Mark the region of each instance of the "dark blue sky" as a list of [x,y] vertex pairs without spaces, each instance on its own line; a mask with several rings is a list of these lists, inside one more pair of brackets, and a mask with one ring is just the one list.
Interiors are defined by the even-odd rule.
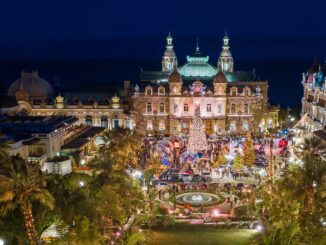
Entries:
[[238,1],[200,0],[178,0],[172,1],[136,0],[77,0],[13,0],[11,1],[1,1],[0,16],[0,37],[2,41],[21,40],[33,40],[98,39],[105,39],[125,37],[140,37],[156,35],[160,36],[169,31],[183,35],[217,34],[222,32],[226,29],[232,34],[258,37],[263,36],[303,36],[326,37],[326,28],[324,28],[325,8],[325,1],[281,0],[245,0]]
[[175,38],[177,55],[184,56],[194,44],[197,37],[201,38],[201,45],[203,50],[212,55],[219,50],[223,33],[227,30],[231,38],[231,44],[236,56],[246,59],[256,58],[261,59],[311,59],[315,56],[326,58],[326,29],[324,23],[326,3],[322,1],[284,0],[243,0],[239,1],[199,0],[172,0],[168,1],[140,0],[14,0],[0,2],[0,58],[35,57],[108,57],[113,58],[120,57],[145,58],[160,57],[164,46],[163,39],[170,30]]

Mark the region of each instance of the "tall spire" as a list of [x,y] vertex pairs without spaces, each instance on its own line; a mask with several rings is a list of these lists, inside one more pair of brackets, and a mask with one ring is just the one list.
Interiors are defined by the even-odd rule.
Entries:
[[173,39],[170,32],[169,32],[168,36],[166,38],[166,48],[168,49],[172,49],[173,47]]
[[200,52],[199,43],[199,38],[197,38],[197,41],[196,52]]
[[162,58],[162,72],[172,72],[173,70],[173,65],[176,64],[177,64],[177,58],[173,49],[173,39],[170,32],[166,38],[166,49]]
[[227,32],[226,30],[224,35],[223,40],[222,50],[219,57],[217,66],[219,70],[221,70],[224,72],[233,72],[233,59],[232,55],[230,51],[229,38]]

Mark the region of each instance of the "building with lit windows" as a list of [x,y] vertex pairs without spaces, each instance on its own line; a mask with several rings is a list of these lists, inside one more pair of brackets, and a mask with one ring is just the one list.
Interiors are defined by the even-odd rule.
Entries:
[[135,130],[142,135],[163,135],[184,134],[188,132],[196,107],[199,106],[207,135],[220,134],[239,134],[249,130],[257,132],[263,132],[278,125],[278,108],[270,106],[268,102],[268,81],[256,79],[255,71],[235,71],[234,60],[231,52],[229,36],[224,36],[220,53],[216,59],[216,66],[212,63],[210,57],[201,53],[198,43],[193,54],[186,57],[186,62],[181,66],[174,49],[173,39],[170,33],[166,39],[166,48],[161,61],[161,69],[157,71],[141,71],[139,83],[130,86],[130,81],[125,81],[123,89],[118,89],[124,91],[118,96],[104,83],[101,88],[96,89],[94,84],[87,86],[87,91],[78,91],[82,88],[66,88],[54,89],[51,84],[39,76],[37,71],[21,73],[21,77],[14,81],[9,88],[7,96],[15,98],[17,103],[11,103],[0,109],[1,114],[11,115],[48,116],[71,116],[77,118],[78,125],[101,127],[109,130],[118,127],[123,127]]
[[268,103],[268,82],[256,79],[255,71],[235,71],[233,59],[230,48],[229,38],[226,34],[223,39],[222,49],[215,66],[211,64],[209,56],[202,55],[198,43],[194,53],[186,57],[186,63],[178,67],[178,60],[174,50],[172,37],[170,33],[166,39],[166,50],[163,55],[161,71],[141,71],[141,82],[135,85],[132,92],[132,113],[137,131],[143,135],[161,135],[184,134],[188,133],[195,109],[198,105],[205,127],[206,135],[230,133],[234,134],[243,133],[249,130],[256,132],[262,132],[270,128],[278,127],[278,107],[271,107]]
[[[117,127],[124,127],[132,129],[134,124],[128,112],[129,106],[123,101],[106,86],[96,89],[94,85],[86,91],[81,91],[77,88],[72,91],[67,91],[62,94],[55,95],[51,84],[39,76],[37,71],[31,72],[22,72],[20,77],[10,85],[8,92],[8,97],[15,97],[19,107],[14,107],[16,114],[35,116],[48,116],[57,115],[72,116],[78,118],[78,123],[82,125],[103,127],[109,129]],[[130,82],[124,81],[125,90],[128,90]]]
[[304,91],[302,102],[301,119],[298,124],[309,132],[311,132],[319,130],[323,130],[326,124],[326,93],[325,89],[326,73],[326,63],[320,64],[319,62],[315,61],[306,73],[303,73],[302,78],[302,83]]

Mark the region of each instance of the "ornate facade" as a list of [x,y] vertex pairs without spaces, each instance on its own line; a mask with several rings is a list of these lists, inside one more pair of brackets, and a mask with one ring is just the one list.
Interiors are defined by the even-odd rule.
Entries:
[[233,134],[243,133],[248,130],[259,132],[278,126],[278,108],[271,108],[268,103],[268,82],[256,79],[255,71],[235,71],[233,58],[230,49],[229,37],[225,34],[220,54],[216,61],[216,66],[211,65],[209,56],[202,55],[198,43],[194,53],[186,57],[186,63],[178,67],[178,60],[174,49],[172,37],[170,33],[166,39],[166,49],[162,57],[160,71],[142,71],[140,84],[130,87],[130,81],[124,81],[124,96],[107,95],[106,91],[110,92],[108,86],[95,92],[93,86],[85,93],[75,91],[63,91],[62,95],[58,94],[47,81],[39,77],[37,72],[22,72],[21,77],[12,83],[7,94],[15,97],[19,106],[18,112],[22,114],[41,116],[58,115],[73,116],[77,118],[79,124],[90,126],[99,126],[109,129],[117,127],[126,127],[136,131],[142,135],[161,135],[186,134],[189,130],[192,118],[196,107],[200,107],[200,111],[207,135],[228,133]]
[[302,108],[301,115],[302,117],[299,123],[303,127],[308,131],[311,132],[323,129],[326,124],[326,93],[325,89],[326,73],[326,64],[319,64],[316,60],[310,68],[308,72],[303,73],[302,83],[304,90],[302,101]]
[[[78,119],[79,124],[90,126],[99,126],[110,129],[117,127],[125,127],[133,129],[134,123],[128,111],[129,107],[128,104],[124,104],[117,95],[113,95],[110,99],[105,93],[96,91],[90,91],[85,94],[84,92],[77,92],[73,93],[69,91],[64,95],[53,96],[53,90],[51,85],[45,80],[39,77],[37,72],[34,71],[30,73],[26,72],[22,72],[21,77],[12,83],[7,94],[10,96],[15,96],[19,106],[19,113],[34,116],[42,116],[59,115],[72,116]],[[130,83],[129,81],[125,81],[126,91]]]
[[[186,134],[189,130],[191,121],[196,107],[200,108],[201,116],[204,122],[206,134],[242,133],[248,130],[256,131],[264,131],[269,128],[278,126],[278,108],[271,108],[268,104],[268,82],[255,79],[255,72],[234,71],[233,62],[229,44],[229,37],[224,35],[222,50],[217,62],[217,67],[212,66],[209,62],[209,56],[202,56],[198,43],[193,56],[187,56],[187,62],[178,68],[175,61],[173,71],[169,73],[165,70],[160,72],[156,71],[142,71],[140,84],[135,86],[132,94],[133,108],[133,116],[137,131],[143,135],[159,135]],[[169,43],[173,43],[169,34]]]

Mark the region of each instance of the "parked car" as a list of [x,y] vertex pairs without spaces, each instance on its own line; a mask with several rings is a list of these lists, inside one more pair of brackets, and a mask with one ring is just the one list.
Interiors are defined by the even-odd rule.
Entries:
[[179,177],[178,173],[174,173],[174,175],[173,173],[170,180],[173,182],[178,182],[179,181]]
[[189,174],[185,173],[181,175],[181,178],[183,182],[191,182],[192,180],[192,178]]
[[201,180],[201,176],[198,174],[194,174],[192,180],[195,181],[199,182]]
[[158,182],[155,187],[157,190],[165,190],[169,188],[169,184],[165,182]]
[[209,172],[202,172],[201,177],[203,178],[201,179],[210,180],[211,178],[211,173]]
[[193,170],[191,169],[187,169],[189,170],[186,170],[182,173],[184,174],[188,174],[192,176],[193,174]]

